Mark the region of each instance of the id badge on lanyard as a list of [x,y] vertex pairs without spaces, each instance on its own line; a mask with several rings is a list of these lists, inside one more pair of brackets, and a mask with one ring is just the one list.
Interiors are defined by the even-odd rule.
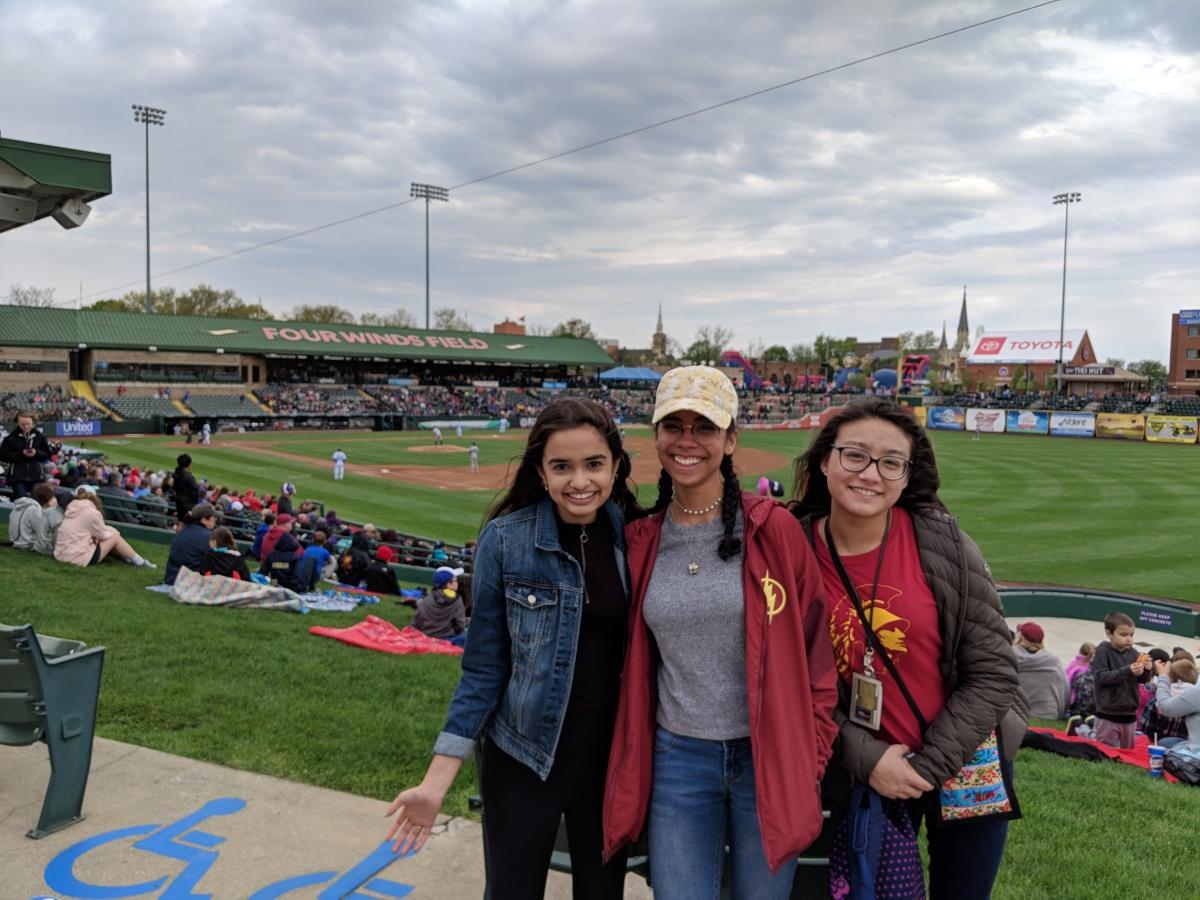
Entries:
[[849,719],[854,723],[876,731],[881,724],[883,684],[878,679],[862,673],[852,673]]

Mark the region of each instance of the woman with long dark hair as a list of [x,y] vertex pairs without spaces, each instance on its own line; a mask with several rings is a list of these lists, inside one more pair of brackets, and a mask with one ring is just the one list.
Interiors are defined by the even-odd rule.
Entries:
[[820,565],[830,609],[828,627],[844,692],[838,711],[839,739],[835,765],[886,798],[903,801],[916,829],[926,820],[931,898],[988,897],[1003,855],[1008,821],[1017,809],[943,825],[946,815],[964,815],[968,810],[946,810],[941,788],[986,743],[997,756],[991,733],[996,732],[1007,779],[1028,717],[1009,634],[990,571],[975,544],[963,533],[938,496],[940,479],[931,442],[912,414],[890,401],[873,397],[845,406],[830,418],[796,462],[794,515],[800,520]]
[[541,410],[510,487],[490,508],[474,555],[471,616],[460,682],[422,784],[399,793],[387,812],[396,817],[388,833],[400,850],[424,845],[446,793],[463,762],[479,747],[480,786],[484,804],[485,864],[489,899],[542,897],[559,822],[566,816],[575,898],[621,898],[624,888],[625,854],[602,860],[601,801],[623,657],[629,600],[622,529],[624,516],[639,509],[628,482],[631,464],[611,415],[593,401],[561,398]]
[[731,897],[767,900],[789,896],[797,857],[819,834],[823,820],[818,784],[833,747],[836,684],[819,573],[796,522],[778,502],[742,492],[732,461],[737,442],[737,394],[726,373],[709,366],[671,369],[659,383],[653,417],[656,449],[661,469],[658,500],[649,515],[626,528],[633,599],[630,638],[605,798],[605,846],[609,854],[637,839],[648,823],[651,874],[657,899],[716,900],[729,844]]

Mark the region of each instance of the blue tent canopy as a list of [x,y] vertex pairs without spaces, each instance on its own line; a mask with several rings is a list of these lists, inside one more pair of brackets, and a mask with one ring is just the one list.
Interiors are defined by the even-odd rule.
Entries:
[[600,373],[599,378],[604,381],[647,381],[656,383],[661,380],[661,375],[646,367],[626,367],[622,366]]

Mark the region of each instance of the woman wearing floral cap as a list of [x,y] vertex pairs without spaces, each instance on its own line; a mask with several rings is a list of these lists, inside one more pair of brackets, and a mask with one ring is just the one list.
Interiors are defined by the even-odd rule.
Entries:
[[737,442],[737,394],[726,373],[709,366],[671,369],[659,383],[653,419],[656,449],[661,468],[658,499],[650,514],[626,527],[632,595],[630,634],[605,796],[605,849],[610,855],[648,829],[652,882],[657,900],[718,898],[728,843],[732,898],[785,898],[791,890],[796,858],[822,831],[822,810],[818,784],[833,748],[836,677],[819,572],[795,519],[776,501],[742,492],[732,461]]

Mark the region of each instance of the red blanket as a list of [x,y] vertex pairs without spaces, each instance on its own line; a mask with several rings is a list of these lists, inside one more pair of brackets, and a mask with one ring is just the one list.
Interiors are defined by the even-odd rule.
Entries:
[[[1150,740],[1145,734],[1136,734],[1134,747],[1127,749],[1116,748],[1084,737],[1069,735],[1054,729],[1032,727],[1028,730],[1050,735],[1059,740],[1085,744],[1096,748],[1110,759],[1138,767],[1149,771],[1148,748]],[[1166,780],[1174,782],[1176,778],[1168,773],[1164,772]]]
[[368,614],[364,620],[351,627],[337,628],[314,626],[309,629],[310,634],[328,637],[350,645],[395,654],[436,654],[458,656],[463,655],[463,648],[444,640],[430,637],[409,625],[401,629],[389,622]]

